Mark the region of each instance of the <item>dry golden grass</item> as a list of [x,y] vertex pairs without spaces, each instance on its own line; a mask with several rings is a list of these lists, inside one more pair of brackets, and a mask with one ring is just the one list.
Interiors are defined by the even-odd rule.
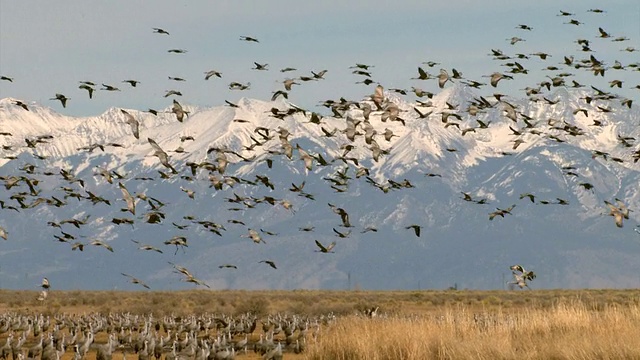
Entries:
[[471,311],[505,310],[512,309],[548,309],[554,307],[558,302],[575,301],[596,309],[602,309],[611,305],[629,306],[640,303],[640,290],[551,290],[519,291],[440,291],[436,290],[408,291],[326,291],[322,290],[264,291],[224,290],[217,291],[201,290],[177,291],[51,291],[48,300],[43,303],[36,301],[38,291],[22,291],[0,290],[0,312],[42,312],[75,314],[97,312],[105,314],[111,312],[126,312],[145,314],[152,312],[157,316],[170,315],[180,316],[204,313],[221,313],[231,315],[251,312],[259,316],[276,313],[284,313],[315,316],[332,312],[337,315],[353,314],[371,306],[379,306],[381,313],[394,314],[420,314],[439,313],[451,306],[464,305]]
[[[157,318],[166,315],[180,316],[206,314],[238,315],[250,312],[263,319],[268,315],[276,313],[312,317],[332,313],[338,317],[335,322],[322,327],[317,340],[308,338],[306,353],[301,355],[285,354],[288,359],[516,359],[640,359],[640,294],[640,290],[554,290],[520,291],[245,291],[238,290],[222,291],[195,290],[171,292],[149,291],[124,292],[104,291],[52,291],[46,302],[37,302],[37,291],[4,291],[0,292],[0,313],[6,312],[26,314],[76,314],[129,312],[136,314],[153,314]],[[371,319],[357,315],[370,306],[380,306],[379,317]],[[247,356],[237,355],[239,359],[256,359],[261,358],[252,353]],[[100,333],[95,343],[106,343],[106,334]],[[257,340],[261,330],[257,328],[251,338]],[[87,360],[93,360],[96,353],[88,353]],[[121,354],[115,353],[113,358],[121,360]],[[71,354],[67,352],[62,360],[68,360]],[[30,338],[27,345],[35,343],[35,338]],[[127,359],[136,358],[134,354],[128,354]],[[6,336],[0,334],[0,343]]]
[[448,308],[441,316],[388,317],[372,319],[352,316],[338,319],[335,323],[324,329],[317,342],[309,346],[306,359],[313,360],[329,359],[336,360],[364,359],[368,360],[413,359],[640,359],[640,307],[636,305],[628,306],[608,306],[601,310],[597,310],[580,301],[557,304],[549,309],[523,308],[520,312],[500,310],[476,314],[463,305]]

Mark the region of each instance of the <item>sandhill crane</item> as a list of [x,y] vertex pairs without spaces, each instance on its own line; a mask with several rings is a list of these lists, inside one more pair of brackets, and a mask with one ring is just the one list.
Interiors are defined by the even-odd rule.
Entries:
[[499,216],[504,218],[504,215],[508,214],[511,215],[511,212],[516,205],[515,204],[506,209],[497,208],[497,210],[489,214],[489,220],[493,220],[496,216]]
[[116,344],[115,340],[115,336],[112,332],[111,334],[109,334],[108,340],[106,344],[97,346],[96,356],[96,360],[111,360],[112,358],[112,352]]
[[90,245],[99,246],[103,247],[111,252],[114,252],[113,248],[108,244],[100,240],[94,240],[89,243]]
[[161,164],[172,171],[172,173],[176,174],[178,173],[176,169],[169,163],[169,157],[167,153],[159,146],[155,140],[154,140],[150,138],[147,139],[149,143],[154,149],[153,157],[154,156],[155,156],[159,158]]
[[267,264],[274,269],[277,269],[275,262],[270,260],[261,260],[263,261],[259,261],[259,263],[265,263]]
[[43,348],[43,343],[45,335],[41,333],[38,343],[29,348],[27,357],[31,359],[33,359],[40,356],[42,352]]
[[439,75],[437,76],[438,80],[438,84],[439,88],[443,88],[447,81],[450,81],[449,75],[447,71],[444,69],[440,69]]
[[89,85],[85,84],[81,84],[79,87],[79,89],[82,89],[87,91],[90,99],[92,99],[93,92],[95,91],[95,88],[94,88]]
[[119,110],[125,115],[125,122],[131,127],[133,136],[137,139],[139,139],[139,122],[130,113],[123,109]]
[[292,90],[292,86],[294,85],[298,85],[300,84],[294,81],[296,80],[292,79],[285,79],[283,82],[283,84],[285,88],[285,90],[290,91]]
[[375,89],[374,93],[370,98],[376,106],[378,110],[382,110],[382,106],[385,100],[384,91],[384,87],[383,89],[382,85],[377,85]]
[[513,79],[513,77],[508,75],[503,74],[498,72],[496,72],[489,76],[490,78],[490,83],[492,87],[497,87],[498,82],[503,79]]
[[531,281],[536,278],[536,274],[532,271],[526,271],[521,265],[518,264],[510,266],[513,275],[515,280],[507,283],[511,288],[514,285],[518,285],[521,289],[525,287],[530,289],[526,281]]
[[131,283],[140,285],[147,289],[150,289],[150,287],[146,284],[137,278],[131,275],[124,273],[120,273],[124,276],[129,278]]
[[8,240],[8,233],[6,229],[0,226],[0,238],[4,239],[5,241]]
[[621,200],[616,198],[616,205],[610,202],[605,200],[605,204],[610,208],[609,216],[614,216],[616,226],[622,229],[623,225],[623,219],[629,219],[629,210],[626,206]]
[[[5,343],[0,350],[0,358],[7,360],[9,359],[9,356],[12,352],[12,343],[14,335],[12,331],[7,337]],[[9,323],[10,322],[7,322],[7,327]]]
[[254,42],[259,43],[259,40],[257,38],[249,36],[240,36],[240,40],[250,42]]
[[300,156],[300,159],[304,161],[306,170],[311,171],[313,168],[313,162],[314,158],[306,151],[299,146],[299,144],[296,144],[296,149],[297,149]]
[[432,75],[420,67],[418,67],[418,77],[411,79],[420,80],[427,80],[432,78]]
[[180,248],[182,248],[184,254],[184,247],[188,247],[187,238],[183,236],[175,235],[177,236],[173,236],[171,239],[164,241],[165,246],[166,245],[174,245],[176,246],[176,250],[174,254],[175,255],[179,249]]
[[336,243],[336,241],[334,241],[327,246],[326,247],[317,240],[315,240],[315,243],[319,249],[320,250],[315,250],[315,252],[328,253],[333,253],[332,249],[335,247]]
[[331,204],[329,204],[329,205],[333,211],[341,217],[342,225],[344,227],[352,227],[352,226],[349,221],[349,214],[342,208],[337,207]]
[[241,235],[241,237],[246,237],[252,239],[254,243],[258,244],[261,242],[266,244],[266,242],[265,242],[257,231],[253,229],[248,229],[248,234],[244,235]]
[[64,108],[66,108],[66,104],[68,100],[70,100],[71,99],[62,94],[58,93],[56,93],[54,98],[50,98],[50,100],[59,100]]
[[171,112],[175,114],[176,116],[177,121],[182,122],[183,122],[184,117],[189,114],[188,112],[184,110],[182,106],[178,101],[174,99],[173,101],[173,105],[171,111]]
[[156,33],[160,34],[171,35],[167,31],[161,28],[153,28],[153,32]]
[[266,63],[262,64],[255,62],[254,63],[255,67],[251,68],[257,70],[268,70],[268,64]]
[[205,80],[210,80],[208,79],[212,77],[215,76],[219,78],[223,77],[222,76],[222,73],[218,71],[214,70],[210,70],[206,72],[205,73]]
[[121,190],[123,196],[123,200],[126,202],[127,206],[127,210],[133,215],[135,215],[135,199],[129,192],[125,186],[125,185],[120,182],[118,183],[119,187]]
[[422,226],[414,224],[412,225],[406,226],[405,229],[410,230],[408,229],[413,229],[414,232],[417,237],[420,237],[421,231]]
[[101,90],[110,91],[121,91],[120,89],[114,86],[102,83],[103,88],[101,88]]

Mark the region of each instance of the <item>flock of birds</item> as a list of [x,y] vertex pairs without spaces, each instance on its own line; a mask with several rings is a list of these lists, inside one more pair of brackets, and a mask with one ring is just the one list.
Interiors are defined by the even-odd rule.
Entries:
[[[351,177],[364,178],[370,184],[384,192],[415,187],[410,180],[379,182],[369,175],[368,161],[374,164],[394,150],[393,146],[386,148],[381,144],[391,143],[396,135],[387,125],[393,123],[440,121],[444,127],[463,136],[471,136],[491,127],[479,117],[491,109],[499,109],[512,132],[514,152],[521,144],[538,140],[565,142],[566,138],[584,135],[586,130],[566,119],[538,119],[512,103],[508,95],[497,93],[499,85],[528,73],[527,63],[532,57],[549,64],[545,69],[555,74],[524,88],[528,100],[553,106],[558,102],[550,97],[554,88],[590,88],[592,92],[583,98],[585,106],[574,109],[573,116],[593,117],[593,126],[604,126],[595,113],[607,114],[617,109],[632,108],[633,100],[603,89],[578,83],[569,71],[585,71],[602,78],[612,73],[625,74],[640,71],[640,63],[621,64],[618,60],[610,64],[594,52],[599,41],[628,42],[628,38],[611,34],[601,27],[594,32],[594,39],[577,39],[578,49],[585,56],[565,55],[560,63],[548,63],[553,55],[541,52],[526,54],[491,49],[490,55],[508,70],[487,75],[493,95],[479,96],[464,109],[458,104],[447,103],[444,110],[437,110],[431,102],[434,93],[415,86],[410,89],[385,88],[373,80],[372,65],[357,63],[352,68],[352,73],[362,79],[357,83],[375,86],[373,92],[362,100],[327,100],[320,103],[332,113],[326,115],[290,104],[284,109],[273,107],[265,117],[283,120],[295,116],[303,116],[308,126],[319,126],[324,136],[342,139],[342,156],[331,160],[291,142],[292,133],[284,127],[270,128],[256,125],[250,143],[237,150],[213,146],[206,152],[215,156],[213,161],[177,163],[153,138],[144,136],[137,111],[119,109],[134,139],[148,142],[151,153],[163,168],[157,172],[162,179],[180,178],[192,181],[204,172],[211,187],[217,191],[231,188],[235,185],[260,186],[273,190],[275,186],[266,175],[256,175],[255,180],[228,175],[227,166],[252,161],[265,161],[270,169],[275,158],[302,162],[308,174],[312,174],[315,167],[330,165],[337,161],[345,165],[327,180],[335,193],[346,192]],[[84,179],[76,177],[72,170],[62,168],[56,171],[42,169],[30,162],[20,165],[21,174],[7,174],[0,176],[6,190],[20,189],[1,201],[2,211],[22,211],[43,205],[64,207],[70,197],[96,204],[111,205],[112,201],[85,188]],[[111,184],[117,183],[124,205],[123,212],[138,216],[141,201],[148,207],[141,221],[152,224],[162,223],[166,217],[164,200],[141,193],[134,194],[128,189],[126,176],[113,169],[98,167],[95,174]],[[435,75],[428,71],[439,63],[429,61],[417,67],[417,76],[411,79],[441,89],[455,82],[477,89],[485,88],[487,84],[477,79],[465,78],[460,71],[442,69]],[[51,140],[51,136],[46,134],[13,142],[11,133],[0,129],[4,158],[14,162],[25,149],[31,150],[34,158],[46,161],[46,157],[38,154],[37,148]],[[84,243],[64,228],[71,225],[78,229],[89,221],[88,216],[49,222],[49,226],[58,228],[57,241],[71,245],[71,249],[82,251],[86,245],[100,246],[113,253],[113,248],[108,242],[97,239]],[[619,146],[629,151],[622,158],[594,148],[592,155],[594,159],[620,163],[640,161],[640,150],[631,134],[618,134]],[[267,195],[262,197],[242,196],[235,194],[226,200],[245,210],[260,204],[278,205],[294,213],[292,202]],[[287,98],[294,88],[306,82],[323,80],[328,70],[282,79],[283,88],[274,92],[271,99]],[[345,208],[329,203],[329,208],[341,220],[332,230],[338,238],[348,238],[354,227]],[[179,122],[187,122],[192,113],[176,99],[182,95],[179,90],[168,90],[163,97],[174,97],[168,111]],[[631,211],[622,199],[604,202],[617,227],[621,227]],[[59,189],[65,197],[41,195],[43,176],[57,176],[69,184]],[[113,85],[82,80],[78,87],[91,99],[96,91],[125,91]],[[536,275],[515,264],[511,269],[515,280],[509,284],[525,288]],[[182,265],[169,263],[183,281],[206,287],[210,286]],[[401,110],[389,92],[404,96],[412,92],[417,98],[411,114]],[[225,225],[202,219],[184,217],[189,221],[219,235],[225,230]],[[247,227],[246,238],[257,244],[266,243],[263,237],[277,235],[267,230]],[[113,143],[89,144],[77,149],[91,153],[98,148],[105,153],[109,147],[122,148],[127,145]],[[183,252],[189,243],[185,236],[177,235],[163,243]],[[315,200],[315,196],[305,191],[304,183],[291,185],[289,191],[309,200]],[[499,208],[488,214],[489,221],[512,214],[516,204],[506,208]],[[323,243],[315,239],[316,252],[327,254],[335,251],[337,242]],[[59,101],[63,108],[72,105],[71,97],[57,92],[50,100]],[[485,205],[487,200],[462,191],[462,200]],[[405,229],[419,238],[424,226],[420,224],[404,224]],[[229,91],[242,91],[250,88],[251,83],[229,82]],[[570,19],[567,24],[577,26],[584,25],[571,13],[562,11],[559,16]],[[135,242],[140,250],[162,253],[161,247]],[[145,282],[127,273],[121,273],[131,283],[150,288]],[[135,217],[113,217],[114,224],[133,224]],[[222,78],[222,72],[215,70],[206,70],[203,79]],[[250,155],[258,147],[268,148],[267,155],[257,158]],[[628,82],[621,79],[610,79],[610,88],[620,88]],[[342,128],[326,129],[326,123],[338,119],[344,124]],[[12,100],[13,105],[30,112],[30,105],[20,100]],[[567,205],[567,201],[559,197],[557,201],[539,200],[537,203]],[[0,227],[0,237],[7,241],[12,230]],[[240,36],[241,41],[260,44],[258,37]],[[255,71],[269,71],[268,64],[255,62]],[[39,297],[40,301],[47,298],[49,285],[47,280]],[[355,148],[367,149],[365,158],[353,156]],[[124,79],[126,86],[137,87],[141,82],[134,79]],[[193,199],[196,192],[181,185],[180,190]],[[535,202],[535,194],[523,193],[519,198]],[[259,261],[274,269],[279,268],[274,261],[267,259]],[[512,47],[526,39],[514,37],[507,40]],[[521,23],[516,29],[525,33],[534,29]],[[168,37],[170,32],[155,27],[152,32]],[[228,219],[229,223],[246,226],[242,219]],[[362,228],[362,233],[378,231],[375,226]],[[169,49],[169,53],[184,54],[186,49]],[[1,79],[8,82],[20,81],[4,74]],[[159,117],[164,112],[148,108],[148,112]],[[595,186],[584,182],[579,185],[587,191]],[[293,72],[297,69],[287,67],[279,70],[283,73]],[[180,142],[194,141],[194,136],[184,136]],[[253,126],[246,120],[235,118],[235,122]],[[238,268],[233,264],[221,264],[220,268]],[[174,227],[184,230],[188,225],[174,223]],[[299,231],[313,231],[313,226],[301,227]],[[634,47],[626,46],[621,51],[635,52]],[[169,77],[177,83],[187,81],[183,78]],[[602,14],[604,10],[590,9],[591,13]],[[226,101],[227,106],[238,108],[238,104]],[[435,173],[425,173],[426,177],[440,177]],[[138,177],[134,180],[146,180],[151,178]],[[629,89],[640,89],[639,83]],[[567,166],[566,173],[574,170]]]
[[[168,316],[157,318],[152,314],[138,315],[129,313],[74,315],[67,314],[45,315],[23,315],[12,313],[5,313],[0,316],[0,336],[6,339],[0,350],[0,360],[60,360],[71,352],[73,360],[92,358],[99,360],[111,360],[115,354],[125,360],[132,355],[141,360],[159,359],[176,360],[233,360],[238,355],[256,354],[266,360],[280,360],[286,352],[298,354],[305,351],[308,341],[315,341],[322,328],[336,319],[335,315],[306,316],[277,314],[259,318],[253,314],[242,314],[238,316],[205,314],[180,317]],[[99,337],[106,338],[106,342],[96,341]]]

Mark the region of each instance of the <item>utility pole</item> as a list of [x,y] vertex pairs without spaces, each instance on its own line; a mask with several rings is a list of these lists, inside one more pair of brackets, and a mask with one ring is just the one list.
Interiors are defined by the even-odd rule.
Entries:
[[348,289],[350,292],[351,288],[351,273],[349,270],[348,275]]

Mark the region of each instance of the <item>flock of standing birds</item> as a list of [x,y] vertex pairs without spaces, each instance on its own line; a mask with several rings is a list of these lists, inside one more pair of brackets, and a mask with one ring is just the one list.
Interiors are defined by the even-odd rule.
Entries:
[[[441,121],[443,126],[464,136],[472,136],[492,126],[478,117],[490,109],[500,109],[514,136],[513,149],[535,137],[561,142],[568,136],[581,136],[585,130],[565,119],[537,119],[509,101],[509,96],[496,92],[500,84],[530,72],[525,65],[548,64],[544,70],[554,74],[524,88],[528,100],[553,106],[558,102],[550,98],[553,88],[591,88],[591,94],[583,98],[585,106],[574,109],[573,115],[588,117],[595,113],[608,113],[632,107],[633,100],[604,89],[579,83],[569,71],[591,72],[597,78],[609,77],[612,73],[622,75],[621,79],[610,79],[609,85],[611,89],[626,87],[640,90],[640,84],[629,86],[624,75],[640,71],[640,63],[606,62],[595,50],[601,41],[628,42],[628,37],[614,35],[600,27],[594,30],[592,38],[576,39],[580,55],[566,54],[560,62],[550,62],[554,55],[541,52],[527,54],[491,49],[490,55],[507,70],[486,75],[488,84],[476,79],[465,78],[460,71],[441,69],[434,75],[429,70],[439,64],[431,60],[418,66],[417,75],[410,79],[442,90],[455,81],[476,89],[491,88],[493,95],[479,96],[464,109],[457,104],[447,104],[447,110],[436,110],[430,100],[435,94],[414,85],[411,89],[385,89],[373,79],[373,65],[358,63],[352,66],[352,73],[361,79],[356,82],[367,86],[376,84],[374,91],[363,100],[327,100],[320,103],[332,113],[325,115],[290,104],[285,110],[275,107],[264,117],[282,119],[301,114],[307,119],[307,126],[320,126],[324,136],[342,138],[343,155],[336,159],[326,159],[290,142],[291,133],[285,127],[269,128],[256,126],[251,144],[245,144],[242,149],[211,147],[206,154],[215,154],[215,160],[178,164],[153,138],[145,137],[152,152],[164,169],[158,172],[163,179],[179,176],[191,180],[204,171],[212,188],[220,190],[241,184],[275,188],[266,175],[257,175],[255,179],[245,179],[225,174],[228,164],[257,161],[250,153],[258,147],[271,147],[264,159],[270,169],[275,156],[293,161],[301,160],[309,173],[317,166],[326,166],[339,159],[347,166],[328,181],[336,192],[347,191],[349,177],[348,170],[353,169],[356,178],[364,177],[369,183],[384,192],[414,187],[409,180],[378,182],[369,176],[369,168],[363,165],[370,159],[374,162],[393,151],[393,147],[383,148],[382,142],[390,143],[396,135],[384,124],[395,123]],[[84,188],[84,180],[75,176],[72,170],[49,171],[27,163],[20,166],[21,174],[4,174],[1,178],[7,191],[19,189],[0,202],[3,211],[22,211],[44,205],[59,207],[66,205],[68,197],[111,205],[112,199],[107,199]],[[121,199],[126,205],[124,211],[136,216],[140,202],[146,202],[149,210],[142,219],[148,223],[161,223],[165,218],[163,200],[142,193],[132,194],[125,184],[125,176],[113,169],[97,168],[96,174],[112,184],[116,181],[122,195]],[[44,134],[36,137],[11,142],[12,133],[0,130],[6,160],[17,161],[16,153],[32,150],[33,156],[46,162],[46,157],[37,154],[36,148],[50,140],[52,136]],[[108,242],[97,240],[82,242],[62,227],[69,226],[79,228],[87,223],[89,216],[48,223],[62,232],[54,238],[81,252],[88,245],[99,246],[113,252],[113,248]],[[593,158],[620,163],[640,160],[640,150],[631,134],[617,134],[620,147],[628,150],[628,156],[620,157],[594,149]],[[271,99],[288,98],[295,86],[324,79],[329,71],[323,70],[306,75],[282,79],[283,88],[273,92]],[[262,202],[294,211],[291,201],[270,197],[243,197],[235,194],[228,201],[249,210]],[[61,188],[65,198],[41,196],[40,184],[44,176],[58,176],[70,184]],[[173,97],[169,111],[178,123],[189,121],[190,111],[177,100],[182,94],[180,90],[166,90],[165,98]],[[617,227],[621,227],[631,211],[620,198],[604,202]],[[340,218],[340,222],[333,230],[340,239],[348,237],[353,227],[346,209],[330,204],[329,208]],[[145,139],[136,111],[120,109],[124,125],[129,127],[135,140]],[[96,91],[126,91],[114,85],[82,80],[78,88],[86,92],[90,100]],[[536,274],[514,264],[511,268],[514,279],[510,284],[525,289]],[[402,111],[388,95],[390,91],[404,96],[412,93],[417,97],[413,112]],[[169,263],[184,282],[210,287],[184,266]],[[263,229],[247,228],[246,237],[257,243],[265,243],[263,236],[275,234]],[[225,229],[223,225],[209,221],[189,218],[193,222],[218,235]],[[127,147],[119,143],[87,144],[77,150],[91,152],[98,148],[104,152],[110,147]],[[189,245],[186,236],[174,236],[163,244],[184,250]],[[337,241],[325,244],[315,239],[316,252],[334,253]],[[489,220],[510,215],[516,204],[506,208],[498,208],[489,214]],[[314,201],[314,195],[304,191],[304,182],[299,185],[294,184],[287,190]],[[561,11],[558,16],[568,19],[565,26],[584,26],[572,13]],[[63,108],[73,105],[72,98],[57,92],[51,99],[59,102]],[[343,119],[344,127],[331,130],[324,127],[328,118]],[[229,91],[249,90],[251,83],[229,82]],[[204,81],[223,78],[222,71],[208,70],[204,72]],[[370,155],[367,159],[350,156],[354,148],[367,148]],[[419,224],[406,224],[405,228],[419,238],[423,227]],[[129,282],[148,288],[147,284],[133,275],[121,273]],[[480,204],[486,203],[487,199],[476,199],[471,194],[463,192],[462,200]],[[46,300],[50,285],[45,278],[38,300]],[[162,252],[161,247],[138,243],[140,250]],[[239,40],[261,46],[259,38],[242,35]],[[133,218],[115,217],[111,220],[117,224],[133,224]],[[134,89],[142,83],[137,79],[125,79],[121,82]],[[268,64],[254,62],[253,71],[270,71]],[[20,100],[12,100],[13,105],[29,112],[29,104]],[[513,47],[527,39],[515,36],[506,40]],[[0,237],[9,241],[11,229],[0,228]],[[519,24],[516,29],[524,34],[533,30],[529,25]],[[152,31],[162,36],[170,36],[169,31],[155,27]],[[525,193],[519,198],[535,202],[535,194]],[[271,260],[261,260],[266,265],[277,270],[277,264]],[[185,54],[187,49],[168,49],[168,53]],[[3,74],[1,80],[12,83],[19,80]],[[298,71],[288,66],[280,70],[283,74]],[[632,53],[638,51],[629,45],[620,51]],[[193,190],[180,187],[189,197],[194,198]],[[228,219],[229,223],[245,225],[242,220]],[[147,109],[149,113],[157,116],[164,111]],[[185,78],[169,77],[177,83],[185,82]],[[233,264],[222,264],[220,268],[238,268]],[[377,231],[376,227],[366,227],[361,232]],[[603,14],[604,10],[590,9],[590,13]],[[580,183],[587,190],[594,188],[592,184]],[[566,201],[559,198],[554,204],[567,205]],[[602,126],[601,121],[594,119],[592,126]],[[226,100],[226,105],[236,108],[240,106]],[[191,136],[184,136],[182,142],[193,140]],[[313,231],[312,225],[299,231]],[[172,224],[179,229],[187,225]],[[431,178],[440,174],[426,173]],[[239,123],[248,121],[236,118]]]
[[[334,315],[305,316],[276,314],[260,319],[252,314],[243,314],[236,316],[204,314],[181,317],[167,316],[156,318],[153,314],[137,315],[128,313],[104,314],[86,314],[24,315],[5,313],[0,316],[0,336],[6,338],[4,345],[0,346],[0,360],[60,360],[67,353],[66,359],[80,360],[88,358],[99,360],[112,360],[114,352],[124,360],[133,353],[140,360],[160,359],[175,360],[233,360],[238,355],[258,354],[264,359],[282,360],[284,352],[300,353],[306,350],[307,342],[316,339],[322,327],[336,319]],[[97,343],[96,338],[106,337],[106,343]]]

